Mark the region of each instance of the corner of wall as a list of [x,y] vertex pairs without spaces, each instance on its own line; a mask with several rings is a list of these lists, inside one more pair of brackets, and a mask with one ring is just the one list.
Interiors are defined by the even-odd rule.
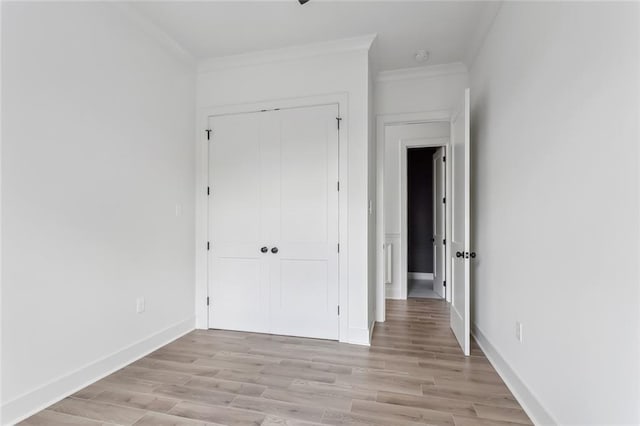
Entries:
[[194,329],[194,317],[190,317],[142,339],[113,353],[55,379],[35,389],[2,404],[2,424],[7,425],[19,422],[58,401],[99,380],[188,333]]
[[478,325],[472,324],[472,335],[490,362],[527,414],[536,425],[554,425],[559,424],[526,384],[517,374],[515,371],[501,355],[477,326]]

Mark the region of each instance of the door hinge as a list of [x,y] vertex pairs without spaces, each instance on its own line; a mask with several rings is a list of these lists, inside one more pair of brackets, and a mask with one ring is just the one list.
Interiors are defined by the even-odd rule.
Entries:
[[446,245],[446,239],[443,239],[442,242],[443,245]]
[[446,202],[446,197],[443,197],[442,202],[444,205]]
[[337,185],[337,191],[340,191],[340,183],[338,180]]
[[446,156],[443,156],[442,158],[443,162],[446,162]]
[[342,118],[340,117],[336,117],[337,123],[337,129],[340,130]]
[[337,247],[337,252],[340,253],[340,245],[338,242]]
[[337,313],[339,317],[340,315],[340,307],[338,304],[337,309]]
[[210,136],[212,131],[211,129],[206,129],[205,131],[207,135],[207,140],[210,140]]
[[446,287],[446,281],[443,281],[443,287]]
[[210,195],[210,188],[208,185],[207,190],[207,195]]
[[206,302],[207,306],[211,305],[210,304],[210,300],[208,296],[207,295]]
[[207,250],[210,250],[210,242],[207,242]]

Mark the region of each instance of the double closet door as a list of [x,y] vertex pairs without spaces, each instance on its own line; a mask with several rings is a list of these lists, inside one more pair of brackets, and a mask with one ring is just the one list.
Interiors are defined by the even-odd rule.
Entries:
[[213,328],[329,339],[338,339],[338,154],[337,105],[319,106],[210,117],[211,138],[209,142],[209,183],[210,187],[208,227],[210,247],[209,253],[209,327]]

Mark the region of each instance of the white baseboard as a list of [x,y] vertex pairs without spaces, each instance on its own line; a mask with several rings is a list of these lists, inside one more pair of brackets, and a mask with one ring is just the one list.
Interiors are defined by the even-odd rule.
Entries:
[[434,277],[433,273],[413,272],[408,272],[407,277],[409,279],[428,280],[432,280],[435,278]]
[[370,329],[369,334],[369,340],[370,344],[371,344],[375,326],[376,325],[376,321],[375,320],[371,322],[369,329]]
[[195,318],[191,317],[144,338],[122,349],[57,378],[35,389],[10,400],[2,404],[2,425],[12,425],[44,409],[49,406],[116,371],[178,338],[194,329]]
[[385,289],[385,298],[388,299],[399,299],[403,298],[401,296],[400,289],[396,287],[388,286]]
[[525,383],[521,380],[517,374],[489,341],[479,328],[474,324],[472,327],[472,334],[475,339],[487,358],[535,425],[557,425],[559,424],[548,411],[544,407],[539,400]]
[[369,328],[348,328],[348,337],[346,343],[359,345],[370,346],[370,332]]

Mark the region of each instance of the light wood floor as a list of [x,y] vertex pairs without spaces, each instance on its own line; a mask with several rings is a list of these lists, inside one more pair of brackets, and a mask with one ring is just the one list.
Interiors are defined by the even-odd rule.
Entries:
[[95,425],[99,424],[140,425],[308,425],[319,424],[342,425],[490,425],[531,424],[528,418],[477,346],[472,345],[472,357],[463,357],[449,326],[449,315],[447,302],[431,299],[411,299],[407,301],[388,301],[387,306],[387,322],[376,326],[371,348],[318,340],[226,331],[195,331],[67,398],[26,420],[22,425]]

